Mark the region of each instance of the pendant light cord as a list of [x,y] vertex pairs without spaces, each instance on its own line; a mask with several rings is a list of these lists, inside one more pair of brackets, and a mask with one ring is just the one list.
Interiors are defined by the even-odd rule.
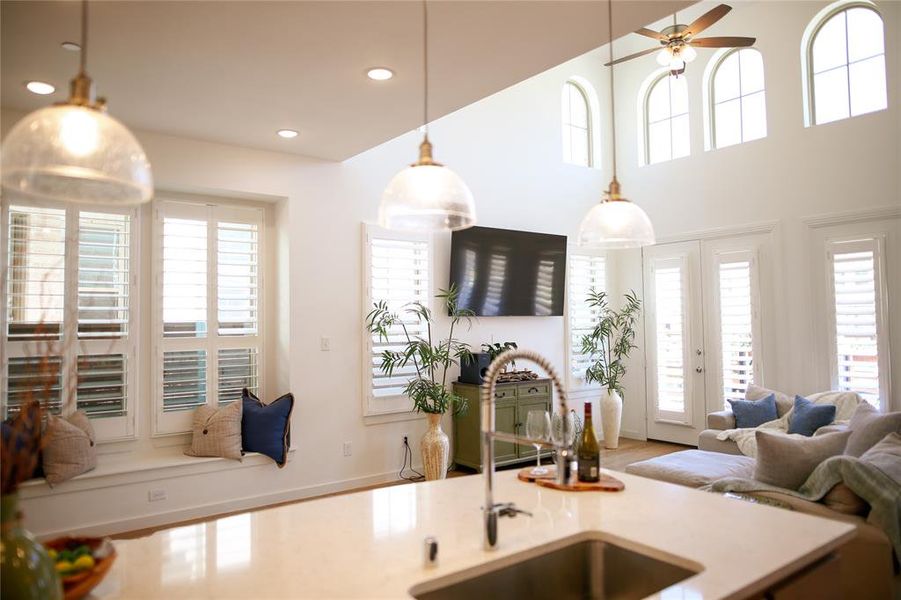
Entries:
[[423,0],[423,80],[424,84],[423,105],[423,123],[425,136],[427,139],[428,133],[428,97],[429,88],[428,65],[428,0]]
[[86,71],[88,30],[88,4],[87,0],[82,0],[81,13],[81,38],[80,61],[80,73],[85,75]]
[[611,127],[612,141],[612,156],[613,180],[616,180],[617,167],[616,144],[615,105],[614,82],[613,47],[612,6],[612,0],[608,0],[608,23],[609,45],[609,52],[610,70],[609,74],[610,82]]

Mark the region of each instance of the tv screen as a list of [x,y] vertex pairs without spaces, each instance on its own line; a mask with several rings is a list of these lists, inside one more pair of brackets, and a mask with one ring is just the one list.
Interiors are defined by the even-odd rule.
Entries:
[[459,291],[458,305],[473,311],[478,316],[563,316],[567,236],[507,230],[483,227],[473,227],[452,233],[450,275],[450,282],[456,285]]

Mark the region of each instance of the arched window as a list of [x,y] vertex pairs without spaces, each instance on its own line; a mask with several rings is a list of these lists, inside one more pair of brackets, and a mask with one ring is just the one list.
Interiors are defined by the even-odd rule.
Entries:
[[690,155],[688,90],[685,76],[672,76],[666,70],[651,84],[646,95],[644,108],[646,144],[646,164],[652,164]]
[[594,162],[593,151],[593,125],[592,112],[588,94],[582,85],[572,80],[568,80],[564,85],[562,96],[562,128],[563,158],[565,162],[576,165],[585,166],[592,166]]
[[822,124],[885,109],[887,104],[883,19],[871,2],[842,2],[831,5],[819,13],[805,31],[802,50],[805,67],[806,109],[806,125]]
[[714,61],[709,93],[711,100],[710,116],[713,147],[720,148],[765,137],[767,133],[763,57],[758,50],[749,48],[728,50]]

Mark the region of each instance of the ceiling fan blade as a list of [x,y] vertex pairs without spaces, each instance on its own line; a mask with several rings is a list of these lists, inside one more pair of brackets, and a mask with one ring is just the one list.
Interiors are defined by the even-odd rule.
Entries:
[[616,59],[612,62],[605,63],[604,66],[609,66],[612,64],[617,64],[639,57],[655,52],[659,51],[661,49],[659,48],[652,48],[632,54]]
[[712,48],[732,48],[752,46],[756,42],[756,38],[744,37],[730,37],[715,37],[692,39],[688,44],[695,47]]
[[730,11],[732,7],[722,4],[704,14],[689,25],[683,33],[684,36],[695,36],[718,21]]
[[666,41],[669,39],[664,34],[645,28],[640,28],[633,33],[641,35],[660,41]]

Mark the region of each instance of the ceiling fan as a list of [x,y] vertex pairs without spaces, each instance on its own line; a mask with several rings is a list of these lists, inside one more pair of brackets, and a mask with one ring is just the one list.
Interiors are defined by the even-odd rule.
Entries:
[[704,14],[688,25],[676,23],[676,14],[672,15],[674,24],[658,32],[645,28],[638,29],[635,33],[657,40],[663,48],[651,48],[608,62],[605,67],[656,52],[658,63],[669,67],[673,75],[684,73],[686,64],[697,57],[695,47],[710,48],[726,48],[747,47],[755,44],[756,38],[746,37],[718,37],[698,38],[694,37],[721,19],[732,9],[729,5],[721,4]]

